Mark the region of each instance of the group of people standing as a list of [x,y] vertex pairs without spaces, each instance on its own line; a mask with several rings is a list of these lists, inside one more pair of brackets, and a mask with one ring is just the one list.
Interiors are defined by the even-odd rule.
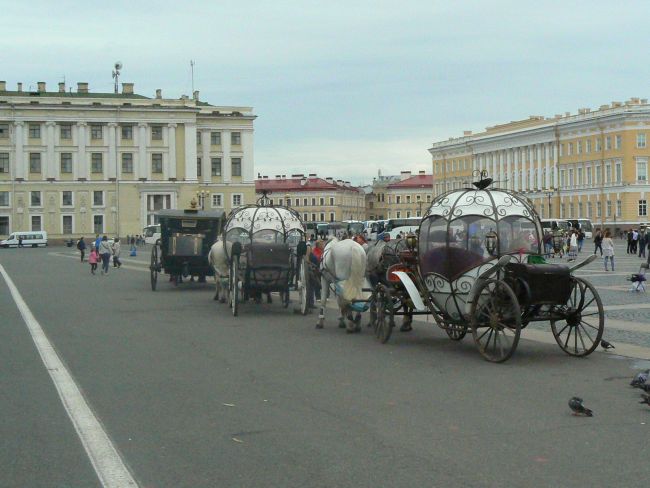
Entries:
[[638,254],[639,257],[646,257],[646,248],[650,243],[650,237],[647,233],[645,227],[638,230],[635,228],[630,230],[626,232],[627,246],[626,254]]
[[[101,272],[102,275],[107,274],[109,270],[109,266],[112,256],[114,268],[120,268],[122,264],[120,259],[121,251],[120,239],[116,238],[111,244],[106,235],[102,236],[97,234],[95,240],[91,242],[90,252],[88,258],[88,262],[91,267],[91,274],[94,275],[100,262],[102,263]],[[81,262],[84,263],[85,253],[87,247],[83,235],[77,242],[76,246],[80,253]]]

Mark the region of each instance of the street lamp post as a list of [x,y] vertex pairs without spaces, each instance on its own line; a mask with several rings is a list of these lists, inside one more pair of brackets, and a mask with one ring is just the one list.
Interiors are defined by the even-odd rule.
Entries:
[[548,218],[552,218],[552,213],[551,198],[554,194],[556,192],[556,188],[552,187],[551,187],[546,190],[545,193],[546,197],[547,195],[548,201]]
[[209,193],[209,191],[205,190],[201,190],[196,192],[197,199],[198,199],[201,210],[205,210],[205,200],[207,197]]

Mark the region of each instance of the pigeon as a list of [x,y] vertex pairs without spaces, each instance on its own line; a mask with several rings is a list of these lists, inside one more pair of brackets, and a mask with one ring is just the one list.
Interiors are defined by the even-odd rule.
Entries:
[[583,404],[583,400],[578,397],[572,397],[569,401],[568,405],[574,413],[572,415],[582,415],[592,417],[593,413],[591,409],[586,408]]
[[600,344],[603,349],[607,350],[611,349],[615,349],[615,347],[610,343],[604,340],[601,340]]
[[647,382],[648,378],[650,374],[650,369],[647,369],[647,370],[637,373],[634,377],[630,384],[631,386],[635,387],[639,387]]
[[643,400],[638,403],[642,404],[645,404],[650,405],[650,395],[646,394],[642,394],[642,396]]
[[643,390],[647,393],[650,393],[650,385],[649,383],[646,383],[642,384],[637,386],[637,387]]

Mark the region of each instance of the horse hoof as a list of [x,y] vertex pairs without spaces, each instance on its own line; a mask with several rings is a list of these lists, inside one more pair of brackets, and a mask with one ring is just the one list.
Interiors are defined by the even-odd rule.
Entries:
[[341,322],[340,321],[338,327],[341,329],[346,328],[346,327],[345,323]]
[[320,323],[317,323],[316,325],[316,329],[323,329],[324,327],[324,325]]
[[400,331],[403,332],[408,332],[413,330],[412,326],[409,324],[404,324],[400,327]]
[[356,331],[357,330],[353,329],[346,328],[346,333],[348,334],[352,334],[356,332]]

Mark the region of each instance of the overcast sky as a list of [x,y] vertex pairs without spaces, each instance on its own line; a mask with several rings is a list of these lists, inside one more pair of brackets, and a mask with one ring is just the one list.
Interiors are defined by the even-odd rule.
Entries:
[[165,98],[191,93],[190,59],[195,60],[195,85],[204,100],[217,105],[253,106],[257,115],[255,143],[256,172],[269,175],[311,172],[366,183],[381,170],[383,174],[395,174],[404,169],[431,171],[428,149],[433,142],[491,125],[534,115],[553,115],[636,96],[649,99],[650,1],[429,1],[215,1],[48,1],[0,0],[2,27],[0,35],[0,75],[12,88],[20,80],[28,87],[45,80],[51,89],[65,76],[66,82],[89,81],[91,92],[112,90],[111,68],[115,60],[123,61],[122,81],[134,82],[137,93],[153,97],[156,88],[162,88]]

